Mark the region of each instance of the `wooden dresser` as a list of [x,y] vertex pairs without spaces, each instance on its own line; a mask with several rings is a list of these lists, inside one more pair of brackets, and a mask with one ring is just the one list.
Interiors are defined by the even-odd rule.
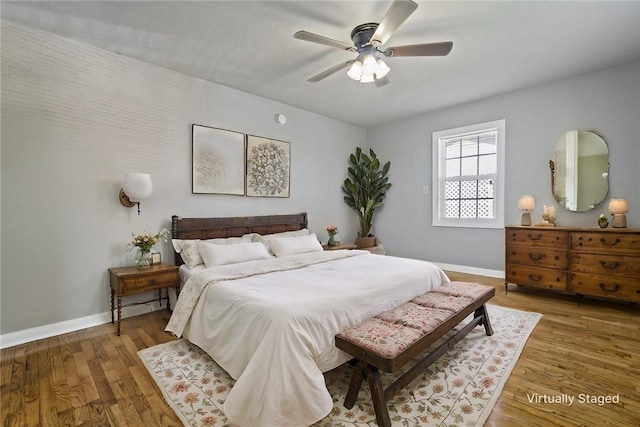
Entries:
[[514,226],[505,228],[506,255],[505,288],[510,283],[571,294],[640,302],[640,229],[614,229],[555,227],[533,227]]

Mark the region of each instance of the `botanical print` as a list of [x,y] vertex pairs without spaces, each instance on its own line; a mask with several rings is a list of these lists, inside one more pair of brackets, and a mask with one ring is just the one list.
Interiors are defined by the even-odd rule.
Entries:
[[[527,340],[540,318],[540,314],[521,311],[487,304],[487,308],[494,331],[494,336],[486,336],[484,328],[480,326],[471,331],[466,337],[429,367],[408,386],[388,401],[389,413],[393,426],[425,427],[430,426],[482,426],[493,408]],[[138,354],[170,405],[186,426],[230,426],[223,412],[224,403],[235,381],[203,351],[184,338],[142,350]],[[349,385],[353,367],[347,363],[325,374],[327,387],[334,400],[332,412],[312,427],[369,427],[375,425],[375,414],[366,380],[353,408],[348,410],[343,405]],[[405,370],[392,374],[382,374],[383,386],[387,386]],[[445,339],[462,327],[458,325]],[[460,324],[468,323],[470,317]],[[432,347],[439,345],[442,341],[438,341]],[[411,362],[404,369],[410,368]]]
[[192,189],[193,193],[211,193],[244,195],[244,162],[245,158],[244,145],[244,134],[221,129],[214,128],[197,125],[193,125],[193,167],[192,172],[193,176]]
[[247,143],[247,153],[246,196],[289,197],[290,154],[289,143],[255,136],[248,136]]

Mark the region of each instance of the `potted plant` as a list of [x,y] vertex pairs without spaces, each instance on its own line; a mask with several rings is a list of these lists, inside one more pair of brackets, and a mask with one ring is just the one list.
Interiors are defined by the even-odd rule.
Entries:
[[608,218],[605,214],[601,213],[598,219],[598,224],[600,228],[605,228],[608,226],[609,220],[608,222]]
[[383,201],[392,184],[388,182],[388,174],[390,167],[390,160],[382,166],[374,151],[370,149],[368,155],[362,152],[361,148],[357,147],[355,153],[349,156],[348,176],[345,180],[342,189],[345,194],[344,199],[345,203],[357,212],[359,219],[359,229],[356,244],[358,248],[372,247],[376,245],[376,238],[370,234],[375,210],[383,205]]

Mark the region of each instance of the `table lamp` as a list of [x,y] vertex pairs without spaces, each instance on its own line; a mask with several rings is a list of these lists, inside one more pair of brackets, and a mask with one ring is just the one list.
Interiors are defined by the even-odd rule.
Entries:
[[626,212],[628,212],[628,206],[626,198],[611,198],[609,202],[609,210],[613,217],[612,228],[626,228],[627,225],[626,220]]
[[521,225],[524,226],[531,226],[531,218],[530,214],[535,208],[535,198],[529,195],[525,195],[520,198],[518,204],[518,209],[522,212]]

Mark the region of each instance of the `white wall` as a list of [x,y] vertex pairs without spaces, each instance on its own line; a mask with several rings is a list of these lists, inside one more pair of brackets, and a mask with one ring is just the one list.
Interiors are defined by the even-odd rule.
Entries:
[[[431,227],[431,194],[423,195],[423,185],[431,186],[431,132],[503,118],[506,118],[506,182],[505,217],[506,225],[519,224],[521,215],[517,209],[517,199],[524,194],[531,194],[536,198],[537,210],[532,216],[534,222],[540,222],[543,204],[555,204],[551,193],[549,162],[552,157],[556,142],[565,131],[576,129],[590,129],[602,134],[610,150],[610,180],[609,197],[627,197],[629,205],[628,226],[640,228],[640,63],[627,65],[514,92],[491,98],[390,123],[367,131],[367,141],[381,158],[392,162],[390,177],[393,186],[376,220],[375,234],[382,239],[387,250],[398,255],[492,270],[504,270],[504,231],[437,227]],[[557,206],[557,224],[567,226],[595,227],[600,212],[607,213],[608,200],[602,205],[588,213],[572,213]]]
[[[356,235],[357,217],[343,202],[340,187],[346,173],[346,159],[356,146],[366,146],[366,133],[364,129],[229,88],[206,82],[57,36],[3,21],[2,26],[1,229],[2,233],[0,333],[4,334],[109,312],[108,267],[132,264],[134,253],[124,251],[132,233],[146,231],[154,233],[170,225],[170,216],[233,216],[309,212],[310,230],[326,240],[325,227],[330,223],[338,225],[344,238]],[[291,198],[281,199],[191,194],[191,123],[223,128],[291,142]],[[142,216],[118,203],[118,193],[126,172],[150,172],[154,188],[152,195],[141,204]],[[172,262],[173,254],[168,243],[162,243],[162,258]],[[273,114],[284,113],[289,120],[285,126],[276,125]]]

